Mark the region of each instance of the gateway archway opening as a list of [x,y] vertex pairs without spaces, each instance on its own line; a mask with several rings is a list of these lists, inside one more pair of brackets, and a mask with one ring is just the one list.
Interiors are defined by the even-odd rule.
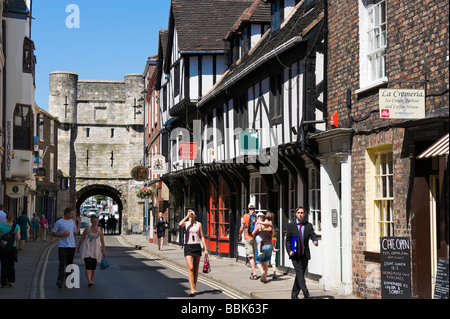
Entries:
[[[91,185],[80,190],[77,195],[76,208],[77,213],[82,217],[82,229],[84,225],[86,228],[90,223],[90,215],[94,214],[98,216],[100,222],[103,217],[105,222],[105,227],[104,231],[106,235],[120,235],[122,230],[123,212],[123,207],[121,199],[121,194],[114,188],[104,185]],[[112,226],[114,222],[116,226],[114,232]],[[108,227],[108,219],[109,223],[110,227]]]

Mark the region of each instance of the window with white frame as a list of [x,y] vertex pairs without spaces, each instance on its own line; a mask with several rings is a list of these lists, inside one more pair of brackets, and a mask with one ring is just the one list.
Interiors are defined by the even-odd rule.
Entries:
[[50,144],[53,145],[55,144],[54,131],[54,122],[52,119],[50,122]]
[[366,204],[367,236],[367,246],[369,250],[375,251],[379,251],[379,241],[381,237],[390,236],[394,235],[393,229],[394,225],[393,210],[393,157],[392,145],[382,145],[367,150],[366,181]]
[[386,20],[386,0],[360,0],[359,20],[360,44],[360,90],[387,81],[386,76],[386,49],[387,45]]
[[288,184],[289,190],[289,204],[288,202],[289,208],[289,221],[291,222],[295,221],[296,217],[295,214],[295,210],[297,206],[297,199],[295,185],[294,176],[290,175],[289,178],[289,186]]
[[309,217],[308,221],[313,225],[315,232],[321,232],[321,213],[320,190],[320,171],[316,168],[310,168],[308,171],[308,186],[309,208]]
[[254,204],[256,208],[256,212],[261,212],[265,213],[267,212],[267,208],[268,190],[266,185],[263,179],[259,176],[255,175],[256,176],[250,176],[250,202]]

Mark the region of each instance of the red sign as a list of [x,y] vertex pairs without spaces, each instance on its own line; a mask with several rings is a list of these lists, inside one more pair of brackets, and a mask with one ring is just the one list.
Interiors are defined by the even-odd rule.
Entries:
[[193,160],[197,158],[198,147],[198,143],[194,142],[195,143],[187,142],[180,142],[180,149],[179,154],[181,159],[182,158],[184,160]]
[[389,109],[382,109],[381,112],[381,117],[384,118],[389,118]]
[[330,120],[330,126],[333,126],[337,128],[338,126],[338,112],[336,112],[332,114]]

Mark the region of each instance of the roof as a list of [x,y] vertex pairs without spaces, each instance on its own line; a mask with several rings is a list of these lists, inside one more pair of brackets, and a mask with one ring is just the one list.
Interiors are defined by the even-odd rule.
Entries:
[[193,51],[207,51],[224,50],[224,45],[223,38],[229,31],[231,27],[246,9],[252,5],[254,0],[172,0],[171,5],[169,21],[169,31],[172,32],[172,23],[175,27],[178,35],[178,45],[180,50],[188,52]]
[[265,3],[261,0],[254,0],[252,5],[244,11],[238,19],[234,24],[231,29],[225,37],[226,40],[232,35],[238,31],[241,27],[247,23],[270,23],[271,19],[271,7],[269,3]]
[[444,136],[417,157],[418,159],[422,159],[427,158],[441,156],[450,154],[449,153],[449,134],[447,134]]
[[225,90],[270,60],[275,59],[280,63],[278,55],[279,54],[307,40],[315,31],[319,30],[321,22],[324,20],[324,8],[322,2],[318,2],[314,8],[305,12],[304,2],[302,0],[293,10],[291,14],[284,21],[279,30],[271,34],[271,28],[267,31],[256,45],[250,50],[249,54],[230,67],[226,73],[222,76],[212,89],[203,97],[196,106],[201,107],[216,95]]

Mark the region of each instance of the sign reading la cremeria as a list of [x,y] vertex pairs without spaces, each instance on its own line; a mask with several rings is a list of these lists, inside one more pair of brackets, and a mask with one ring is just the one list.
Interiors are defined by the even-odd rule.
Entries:
[[425,90],[405,89],[379,89],[379,98],[380,116],[381,118],[398,119],[414,119],[425,118]]

